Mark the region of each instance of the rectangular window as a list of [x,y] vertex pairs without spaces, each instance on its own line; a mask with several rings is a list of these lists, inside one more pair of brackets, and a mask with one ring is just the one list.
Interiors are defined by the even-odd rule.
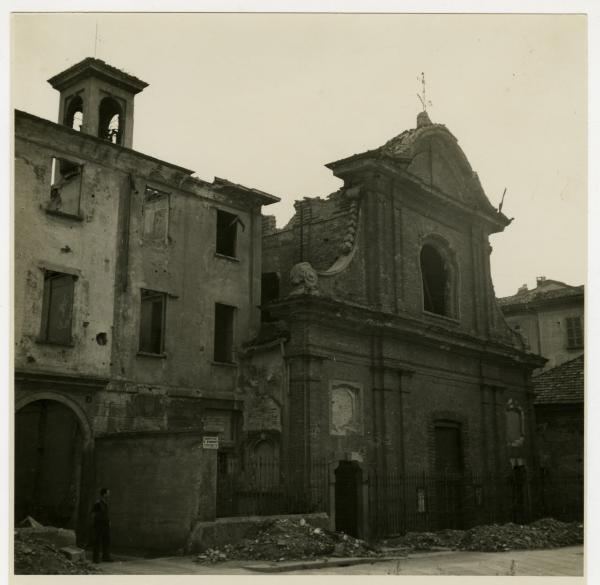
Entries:
[[235,258],[236,254],[237,224],[239,220],[238,216],[221,210],[217,210],[216,241],[216,253]]
[[169,194],[146,186],[144,195],[143,218],[143,237],[145,242],[160,243],[166,243],[168,236],[169,212]]
[[235,307],[222,304],[216,303],[215,308],[214,350],[214,361],[225,363],[233,363],[233,341],[234,315]]
[[51,179],[50,200],[47,207],[47,211],[78,217],[80,212],[80,202],[82,178],[82,165],[65,159],[56,158],[52,158]]
[[164,350],[164,341],[166,297],[164,293],[142,289],[141,294],[140,338],[139,343],[139,351],[151,354],[162,354]]
[[583,347],[583,333],[581,321],[581,317],[570,317],[566,319],[567,331],[567,349],[579,349]]
[[40,337],[40,341],[65,345],[70,345],[72,341],[72,318],[74,294],[74,276],[52,271],[45,271],[42,314],[42,321]]

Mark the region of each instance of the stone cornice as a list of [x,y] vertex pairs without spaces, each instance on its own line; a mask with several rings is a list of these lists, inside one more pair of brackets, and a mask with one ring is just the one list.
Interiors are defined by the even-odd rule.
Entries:
[[109,382],[108,378],[85,375],[57,373],[53,372],[15,369],[15,381],[24,384],[28,384],[43,385],[49,387],[59,386],[71,389],[81,388],[86,390],[91,389],[104,389]]
[[270,305],[270,310],[286,314],[289,323],[296,321],[312,322],[350,333],[360,331],[364,334],[377,335],[408,340],[420,345],[443,348],[479,358],[484,354],[492,354],[497,358],[526,365],[532,368],[541,367],[546,361],[538,356],[518,350],[500,340],[482,338],[460,330],[438,324],[432,324],[407,315],[385,313],[366,307],[345,303],[326,297],[314,295],[298,295]]

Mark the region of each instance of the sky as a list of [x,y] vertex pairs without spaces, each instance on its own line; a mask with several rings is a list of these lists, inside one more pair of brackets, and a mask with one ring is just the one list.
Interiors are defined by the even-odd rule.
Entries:
[[238,14],[20,14],[12,15],[12,106],[56,122],[59,96],[45,80],[87,56],[95,56],[150,83],[135,101],[134,149],[196,171],[199,177],[212,182],[214,175],[277,195],[283,201],[265,209],[282,227],[293,214],[293,201],[303,197],[328,195],[341,185],[324,164],[379,146],[407,128],[414,127],[419,110],[420,74],[424,71],[431,121],[445,124],[457,138],[492,204],[497,206],[506,187],[503,212],[514,220],[503,233],[492,235],[492,273],[497,296],[513,295],[522,283],[534,288],[537,275],[579,285],[586,280],[587,115],[586,16],[576,15]]

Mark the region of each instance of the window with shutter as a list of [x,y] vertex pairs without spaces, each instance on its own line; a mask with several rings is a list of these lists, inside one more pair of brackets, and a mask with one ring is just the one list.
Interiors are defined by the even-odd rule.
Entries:
[[141,294],[140,330],[139,347],[140,352],[151,354],[162,354],[164,350],[165,317],[166,301],[166,294],[164,293],[142,289]]
[[570,317],[566,319],[567,331],[567,349],[579,349],[583,347],[583,334],[581,321],[581,317]]
[[42,309],[42,320],[40,336],[40,341],[64,345],[70,345],[72,341],[72,318],[74,294],[74,276],[67,274],[51,271],[45,271],[44,282],[44,293]]

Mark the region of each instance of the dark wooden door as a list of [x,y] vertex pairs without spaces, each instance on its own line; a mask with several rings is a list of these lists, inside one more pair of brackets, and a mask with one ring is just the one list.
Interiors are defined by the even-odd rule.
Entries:
[[352,536],[358,536],[359,502],[358,493],[359,495],[360,469],[356,463],[341,461],[335,472],[335,497],[336,531],[343,532]]
[[463,527],[463,461],[460,425],[451,423],[436,425],[435,430],[435,475],[436,491],[435,505],[438,528],[448,528],[459,529]]

